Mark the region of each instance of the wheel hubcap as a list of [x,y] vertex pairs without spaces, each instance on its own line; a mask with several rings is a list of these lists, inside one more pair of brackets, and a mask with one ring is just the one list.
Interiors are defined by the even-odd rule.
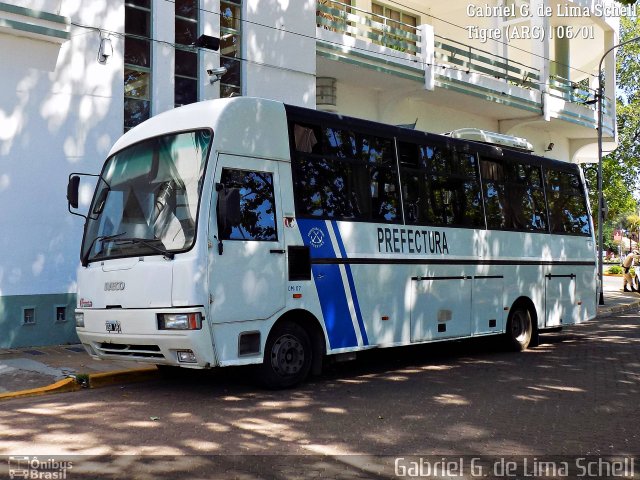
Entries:
[[522,313],[517,313],[512,320],[512,337],[518,341],[522,341],[526,338],[528,328],[527,321],[525,317]]
[[275,341],[271,351],[271,363],[274,370],[281,375],[294,375],[301,371],[303,367],[305,359],[305,352],[302,344],[297,338],[288,334],[280,337]]

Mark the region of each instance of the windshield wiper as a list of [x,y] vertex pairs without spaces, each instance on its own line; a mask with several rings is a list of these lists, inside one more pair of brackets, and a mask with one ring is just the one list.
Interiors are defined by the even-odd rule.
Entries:
[[[84,256],[81,260],[82,266],[86,267],[88,265],[89,257],[91,251],[97,240],[99,240],[103,242],[109,240],[119,237],[126,234],[126,232],[121,232],[116,234],[110,235],[106,235],[96,236],[92,241]],[[96,254],[97,255],[102,252],[103,248]]]
[[157,238],[153,239],[149,239],[136,237],[127,237],[125,238],[119,238],[113,242],[116,243],[127,243],[140,244],[145,246],[152,250],[162,254],[168,259],[173,260],[176,254],[168,251],[164,246],[155,245],[149,242],[159,242],[162,244],[161,240]]

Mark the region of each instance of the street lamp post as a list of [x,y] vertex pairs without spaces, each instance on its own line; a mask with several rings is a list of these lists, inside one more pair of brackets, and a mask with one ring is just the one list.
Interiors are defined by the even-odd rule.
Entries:
[[638,36],[613,46],[606,51],[602,56],[599,63],[598,72],[598,88],[597,97],[598,119],[598,265],[599,289],[599,305],[604,305],[603,284],[603,261],[602,257],[603,249],[603,219],[604,203],[603,198],[602,159],[603,147],[602,149],[603,125],[603,100],[604,88],[602,80],[602,64],[606,56],[612,51],[617,48],[633,42],[640,41],[640,36]]

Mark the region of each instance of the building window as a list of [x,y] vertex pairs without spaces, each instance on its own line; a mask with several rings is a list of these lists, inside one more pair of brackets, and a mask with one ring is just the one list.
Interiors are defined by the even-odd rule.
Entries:
[[34,325],[36,322],[35,307],[24,307],[23,310],[23,324],[26,325]]
[[125,33],[124,66],[124,130],[126,131],[150,117],[151,103],[151,13],[150,0],[126,0],[125,9]]
[[407,33],[415,35],[418,22],[417,17],[398,10],[393,9],[383,5],[372,3],[373,21],[383,25],[383,30],[375,30],[376,34],[380,35],[380,44],[399,51],[406,51],[405,45],[411,45],[415,48],[416,42],[407,37]]
[[241,75],[241,12],[242,8],[241,4],[241,0],[224,0],[220,2],[221,43],[220,45],[221,65],[227,68],[227,73],[222,76],[220,84],[220,97],[230,97],[242,94]]
[[198,0],[175,0],[175,41],[176,45],[175,54],[175,81],[174,102],[176,107],[196,102],[198,98],[198,57],[197,50],[193,46],[198,36]]
[[54,307],[55,319],[57,323],[67,322],[66,308],[67,309],[66,305],[58,305]]

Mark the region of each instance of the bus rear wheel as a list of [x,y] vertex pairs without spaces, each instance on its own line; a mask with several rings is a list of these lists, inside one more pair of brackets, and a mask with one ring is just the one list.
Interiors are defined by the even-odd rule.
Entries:
[[310,338],[306,331],[295,323],[287,321],[275,326],[267,340],[261,372],[261,381],[267,388],[276,389],[288,388],[296,385],[304,380],[308,376],[312,362],[312,350]]
[[511,310],[507,323],[506,333],[509,347],[511,350],[518,351],[523,351],[530,345],[533,335],[533,324],[529,310],[525,307],[519,306]]

